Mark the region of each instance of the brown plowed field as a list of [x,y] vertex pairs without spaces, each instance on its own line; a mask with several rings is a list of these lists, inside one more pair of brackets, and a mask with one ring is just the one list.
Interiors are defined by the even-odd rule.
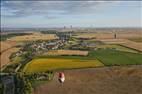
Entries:
[[142,67],[141,65],[139,66],[132,66],[110,67],[90,69],[86,69],[68,70],[64,71],[66,78],[65,82],[63,84],[59,83],[57,78],[58,73],[55,73],[55,75],[52,81],[40,85],[34,89],[34,93],[32,94],[142,94],[142,88],[141,90],[142,84]]

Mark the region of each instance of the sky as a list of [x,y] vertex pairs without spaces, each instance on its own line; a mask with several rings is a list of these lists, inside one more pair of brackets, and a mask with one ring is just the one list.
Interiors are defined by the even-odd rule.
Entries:
[[74,27],[142,27],[142,1],[2,1],[1,4],[1,27],[8,28],[39,28],[60,27],[64,27],[62,26],[70,27],[71,25]]

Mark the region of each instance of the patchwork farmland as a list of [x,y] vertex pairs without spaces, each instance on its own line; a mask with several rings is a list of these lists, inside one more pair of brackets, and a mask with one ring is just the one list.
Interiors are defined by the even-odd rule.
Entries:
[[38,58],[33,60],[27,64],[23,70],[23,72],[32,73],[38,72],[42,72],[50,70],[58,70],[78,68],[83,68],[96,67],[105,66],[122,65],[131,65],[142,64],[141,60],[142,56],[142,54],[136,53],[138,54],[134,53],[126,52],[113,50],[109,49],[105,49],[107,50],[102,50],[90,51],[89,55],[87,56],[56,56],[44,56],[38,57]]
[[[1,70],[5,73],[10,73],[8,72],[15,73],[21,76],[27,80],[26,82],[30,91],[34,94],[45,94],[44,91],[48,92],[50,94],[63,94],[63,92],[67,92],[68,89],[71,88],[73,89],[71,93],[83,94],[84,91],[87,94],[94,94],[94,92],[97,94],[107,92],[109,86],[112,87],[115,83],[117,86],[124,87],[119,84],[114,82],[122,83],[122,85],[129,86],[129,83],[139,86],[138,87],[138,91],[140,86],[141,76],[139,76],[141,73],[141,66],[142,64],[141,59],[142,57],[141,46],[136,44],[142,44],[138,41],[132,40],[132,38],[141,38],[137,34],[133,36],[131,35],[127,36],[126,37],[127,33],[121,35],[121,33],[118,34],[117,38],[114,38],[114,33],[110,32],[99,32],[83,33],[81,36],[81,32],[43,32],[38,32],[34,33],[26,34],[18,36],[14,36],[7,38],[7,40],[2,41],[1,60],[5,69]],[[64,72],[66,78],[65,83],[62,84],[64,88],[60,88],[60,84],[57,77],[59,72]],[[100,87],[104,88],[104,92],[99,90],[97,89],[93,89],[94,87],[99,88]],[[76,89],[75,90],[72,81],[75,82]],[[132,89],[134,93],[137,91],[137,89]],[[3,54],[7,52],[8,51],[12,51],[8,54]],[[119,88],[120,91],[125,94],[125,91],[121,91],[121,88]],[[130,83],[126,80],[130,78]],[[57,92],[52,89],[56,88]],[[21,48],[14,49],[19,46]],[[83,88],[83,92],[77,92],[82,90]],[[136,80],[140,83],[133,83],[137,81]],[[112,89],[112,94],[115,93]],[[3,43],[9,43],[4,45]],[[96,81],[92,80],[96,78]],[[101,80],[103,82],[97,82]],[[134,78],[130,76],[135,76]],[[105,83],[107,81],[110,83]],[[114,86],[114,91],[116,88]]]

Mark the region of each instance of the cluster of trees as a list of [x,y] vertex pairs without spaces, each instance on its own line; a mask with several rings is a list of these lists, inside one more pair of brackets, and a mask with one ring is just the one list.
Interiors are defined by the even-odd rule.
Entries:
[[32,94],[32,86],[29,80],[25,77],[23,73],[17,73],[15,76],[15,94]]
[[46,72],[38,73],[28,74],[24,76],[33,84],[35,81],[40,81],[44,80],[48,81],[52,79],[53,77],[53,72],[52,71],[48,71]]
[[33,33],[11,33],[9,34],[5,34],[1,35],[0,41],[4,41],[8,39],[9,38],[17,36],[30,35]]
[[[30,82],[25,76],[23,73],[10,73],[8,74],[0,75],[1,79],[5,80],[6,79],[7,79],[9,80],[7,81],[9,82],[4,83],[3,81],[2,83],[0,79],[0,81],[1,85],[0,83],[0,94],[6,94],[4,93],[8,94],[5,92],[9,92],[6,90],[12,89],[10,91],[15,91],[10,93],[13,94],[13,93],[16,94],[32,94],[32,86]],[[14,78],[13,79],[8,79],[8,78],[10,77]],[[10,86],[11,84],[12,86],[13,87]]]
[[55,30],[49,30],[47,31],[40,31],[41,33],[46,34],[57,34],[59,32]]
[[5,73],[14,73],[16,68],[20,65],[17,63],[12,63],[14,64],[7,65],[6,68],[5,67],[2,71]]

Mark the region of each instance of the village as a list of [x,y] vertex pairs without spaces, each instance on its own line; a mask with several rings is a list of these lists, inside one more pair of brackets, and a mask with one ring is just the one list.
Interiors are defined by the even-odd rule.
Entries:
[[0,41],[0,94],[142,94],[142,23],[142,17],[141,13],[142,5],[142,1],[137,0],[129,1],[93,0],[95,1],[85,0],[62,0],[53,0],[49,1],[39,0],[1,0],[1,18]]

